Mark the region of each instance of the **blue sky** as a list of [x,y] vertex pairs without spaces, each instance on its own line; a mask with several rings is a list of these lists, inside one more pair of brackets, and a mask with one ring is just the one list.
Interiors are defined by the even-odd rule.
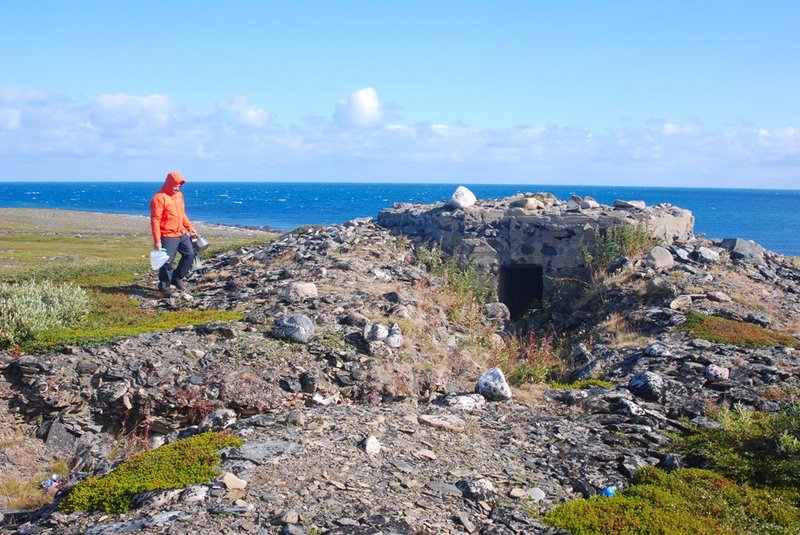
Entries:
[[800,188],[800,32],[800,3],[787,1],[599,2],[470,1],[118,2],[29,2],[0,0],[0,180],[156,180],[173,168],[196,180],[292,180],[474,182]]

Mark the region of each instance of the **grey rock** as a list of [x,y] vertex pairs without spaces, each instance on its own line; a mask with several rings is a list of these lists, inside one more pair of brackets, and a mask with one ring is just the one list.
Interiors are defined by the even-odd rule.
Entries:
[[474,480],[462,480],[456,483],[456,487],[461,490],[462,493],[466,499],[477,501],[489,501],[494,499],[495,493],[495,489],[491,481],[484,478]]
[[505,322],[510,320],[510,312],[506,304],[499,302],[487,303],[484,308],[487,317],[493,320]]
[[771,320],[765,313],[758,311],[749,314],[745,319],[745,321],[758,325],[765,328],[769,328],[773,322]]
[[315,336],[315,326],[313,321],[307,315],[296,313],[285,316],[282,316],[276,321],[272,332],[275,337],[302,343],[307,343]]
[[230,409],[217,409],[204,417],[199,426],[200,431],[220,431],[226,429],[236,423],[237,419],[236,413]]
[[614,208],[631,209],[644,210],[646,206],[645,201],[639,200],[615,200],[613,204]]
[[77,437],[68,431],[60,419],[56,419],[50,426],[45,443],[48,449],[67,455],[72,455],[76,449]]
[[311,282],[292,282],[287,285],[284,291],[284,299],[291,303],[298,303],[306,300],[307,299],[314,299],[318,297],[318,292],[315,284]]
[[660,401],[663,397],[666,389],[666,385],[663,378],[659,374],[647,371],[643,371],[635,373],[628,383],[628,387],[633,394],[643,399],[650,401]]
[[762,246],[750,240],[746,240],[739,238],[728,238],[721,241],[720,246],[729,251],[731,259],[758,264],[764,264],[764,255],[766,251]]
[[674,259],[670,251],[663,247],[659,246],[654,246],[649,252],[645,259],[645,265],[656,270],[667,269],[672,268],[674,264]]
[[701,246],[693,251],[690,255],[692,259],[704,264],[712,264],[716,263],[720,261],[720,255],[715,251],[706,247]]
[[365,325],[361,335],[366,342],[373,342],[382,341],[389,336],[389,329],[384,325],[377,323],[370,323]]

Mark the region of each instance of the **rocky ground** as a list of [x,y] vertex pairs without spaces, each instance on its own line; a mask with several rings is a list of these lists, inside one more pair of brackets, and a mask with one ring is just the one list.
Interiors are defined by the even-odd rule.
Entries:
[[415,242],[392,234],[370,220],[356,220],[343,225],[308,229],[263,246],[239,250],[206,261],[206,272],[192,276],[190,291],[160,300],[141,295],[144,308],[196,307],[245,310],[245,321],[208,324],[130,338],[102,347],[72,347],[58,354],[0,354],[3,441],[2,469],[61,457],[71,460],[65,488],[83,475],[108,472],[121,455],[120,432],[158,445],[198,430],[231,428],[247,443],[224,452],[221,479],[213,484],[140,496],[138,508],[121,515],[55,512],[52,505],[36,511],[4,511],[2,529],[19,533],[465,533],[560,533],[532,517],[566,500],[590,496],[611,485],[624,489],[634,472],[645,464],[673,468],[687,461],[668,452],[669,433],[684,431],[689,421],[703,426],[717,425],[705,415],[709,407],[737,403],[758,410],[780,411],[800,384],[800,353],[787,346],[760,348],[721,345],[694,338],[679,328],[692,310],[758,324],[786,333],[800,333],[800,272],[788,259],[745,242],[695,238],[652,253],[647,259],[623,263],[579,303],[555,305],[546,319],[562,331],[574,379],[601,378],[615,386],[566,391],[536,385],[514,390],[510,400],[474,394],[476,381],[496,360],[513,328],[496,305],[472,325],[454,324],[443,283],[416,261]]

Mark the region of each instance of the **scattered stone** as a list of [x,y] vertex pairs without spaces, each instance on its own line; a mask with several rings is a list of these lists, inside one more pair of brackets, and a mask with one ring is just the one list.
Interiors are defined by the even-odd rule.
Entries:
[[674,310],[682,310],[691,307],[693,301],[691,295],[680,295],[671,301],[669,307]]
[[316,285],[311,282],[291,282],[286,286],[284,294],[284,299],[291,303],[298,303],[310,299],[314,299],[318,297],[318,293]]
[[486,398],[480,394],[464,394],[462,395],[452,395],[446,396],[443,400],[443,404],[451,409],[460,410],[467,412],[471,412],[482,409],[486,406]]
[[512,488],[509,492],[509,496],[516,499],[520,499],[525,497],[527,496],[527,492],[523,489],[516,487]]
[[229,472],[224,472],[221,478],[221,483],[229,490],[240,489],[244,489],[247,485],[247,481],[241,479]]
[[707,292],[706,296],[709,300],[713,301],[718,302],[728,303],[732,301],[731,297],[725,293],[720,291]]
[[711,363],[706,366],[704,372],[706,378],[710,383],[714,383],[728,380],[730,377],[730,369]]
[[369,455],[373,456],[378,455],[381,451],[382,447],[380,443],[376,437],[371,435],[364,440],[363,444],[363,448],[365,452]]
[[528,490],[527,493],[530,499],[537,503],[545,498],[546,496],[545,492],[539,487],[535,487]]
[[399,326],[395,323],[396,324],[392,324],[388,331],[388,335],[385,337],[384,342],[386,345],[392,348],[399,348],[403,345],[404,341],[404,337]]

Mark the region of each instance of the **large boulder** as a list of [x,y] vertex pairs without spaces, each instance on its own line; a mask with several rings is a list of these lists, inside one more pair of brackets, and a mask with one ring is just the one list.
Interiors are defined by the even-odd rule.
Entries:
[[739,238],[728,238],[721,241],[720,246],[729,251],[731,259],[758,264],[763,264],[765,249],[760,245],[750,240],[746,240]]
[[459,186],[452,195],[449,202],[453,206],[457,208],[466,208],[475,204],[477,200],[476,196],[467,188],[462,186]]
[[315,336],[315,324],[309,317],[303,314],[296,313],[291,315],[282,316],[277,319],[273,328],[272,333],[275,337],[302,343],[307,343]]

